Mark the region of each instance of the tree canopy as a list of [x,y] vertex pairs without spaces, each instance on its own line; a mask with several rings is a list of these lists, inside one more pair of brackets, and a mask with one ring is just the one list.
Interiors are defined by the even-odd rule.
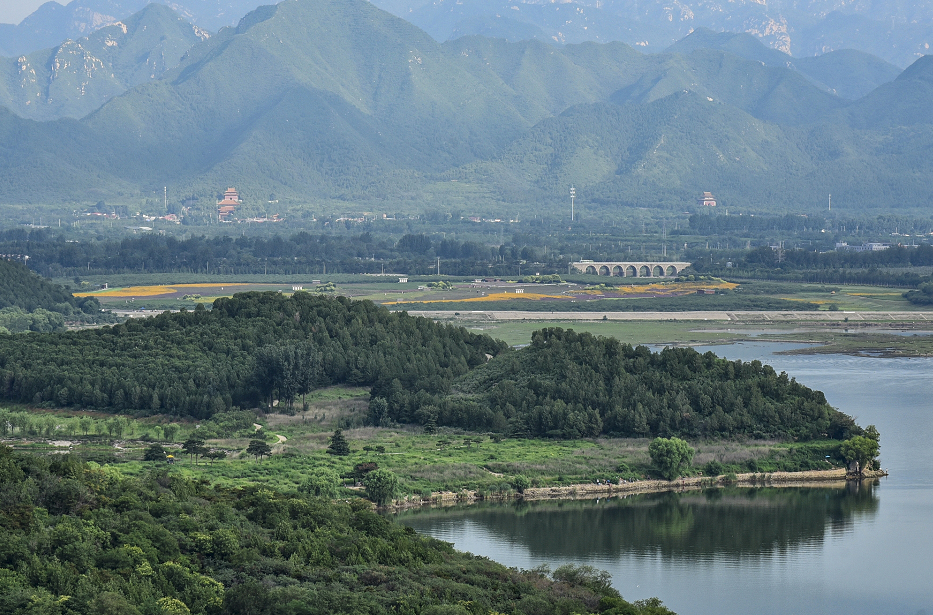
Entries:
[[387,615],[400,612],[400,604],[409,613],[465,612],[461,604],[473,605],[470,612],[535,612],[544,615],[578,613],[660,613],[623,600],[613,588],[589,583],[589,576],[548,579],[539,573],[515,571],[485,559],[455,552],[450,544],[424,536],[375,513],[366,500],[334,501],[306,493],[278,493],[260,485],[235,490],[189,478],[163,465],[137,478],[125,477],[115,470],[83,462],[73,455],[35,456],[0,446],[0,599],[0,612],[15,615],[185,614],[204,615],[259,613],[266,615]]
[[[538,437],[594,437],[602,434],[630,437],[730,437],[741,435],[809,440],[824,437],[842,439],[861,431],[850,417],[829,406],[822,393],[803,386],[794,379],[758,361],[731,361],[689,348],[666,348],[654,354],[645,346],[634,347],[616,340],[557,328],[547,328],[533,333],[531,345],[514,352],[503,354],[456,381],[453,394],[437,402],[438,424],[470,426]],[[390,409],[396,405],[388,392]]]

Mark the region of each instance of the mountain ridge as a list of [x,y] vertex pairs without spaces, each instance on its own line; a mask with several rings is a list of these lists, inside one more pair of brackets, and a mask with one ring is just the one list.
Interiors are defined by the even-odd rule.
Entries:
[[441,44],[416,27],[362,0],[290,0],[260,9],[189,49],[174,68],[115,97],[82,119],[35,123],[0,111],[0,201],[139,199],[167,185],[173,194],[186,195],[195,213],[205,217],[214,213],[216,190],[234,184],[255,203],[275,200],[305,208],[323,200],[407,202],[507,202],[532,207],[554,202],[564,183],[576,185],[582,199],[607,208],[642,204],[682,210],[700,191],[711,190],[725,203],[754,203],[766,208],[807,203],[829,191],[857,207],[913,207],[933,197],[923,178],[931,165],[918,153],[933,144],[933,122],[912,110],[925,104],[927,61],[854,103],[832,95],[787,67],[771,66],[716,49],[647,56],[622,43],[555,46],[534,40],[516,43],[470,36]]
[[6,79],[0,78],[0,103],[23,117],[40,120],[51,120],[63,117],[80,118],[97,109],[111,98],[135,86],[158,77],[175,66],[195,43],[207,39],[207,33],[185,21],[164,5],[150,4],[131,17],[97,30],[89,36],[78,40],[67,40],[56,47],[13,58],[0,58],[0,75],[7,75]]

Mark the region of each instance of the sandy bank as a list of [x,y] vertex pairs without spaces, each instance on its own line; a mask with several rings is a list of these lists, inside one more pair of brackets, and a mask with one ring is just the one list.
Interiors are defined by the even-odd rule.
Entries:
[[[615,484],[585,484],[532,488],[526,489],[523,494],[514,493],[504,496],[496,495],[481,497],[474,491],[432,493],[431,499],[396,501],[393,508],[406,508],[424,505],[438,505],[445,506],[474,503],[480,501],[501,501],[515,499],[530,501],[557,499],[593,499],[635,494],[690,490],[728,486],[759,487],[844,487],[848,480],[857,480],[858,476],[848,475],[844,469],[795,472],[753,473],[738,474],[736,482],[726,483],[723,475],[714,480],[709,477],[697,477],[681,478],[674,481],[658,480],[646,480]],[[862,478],[868,479],[888,476],[884,470],[866,472]]]

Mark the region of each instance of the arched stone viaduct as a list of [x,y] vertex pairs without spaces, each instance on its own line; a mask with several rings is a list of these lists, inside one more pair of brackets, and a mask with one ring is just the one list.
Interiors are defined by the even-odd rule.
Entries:
[[675,277],[692,264],[688,262],[620,262],[616,261],[610,262],[582,261],[570,263],[570,269],[580,273],[593,275],[623,277]]

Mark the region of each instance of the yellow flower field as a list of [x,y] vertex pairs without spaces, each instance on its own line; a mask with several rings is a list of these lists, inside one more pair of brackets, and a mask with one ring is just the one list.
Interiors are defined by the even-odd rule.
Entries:
[[120,298],[143,297],[153,297],[173,294],[190,291],[194,289],[235,289],[239,287],[249,286],[249,284],[241,283],[202,283],[200,284],[182,284],[147,286],[137,286],[109,289],[98,291],[74,293],[75,296],[82,297],[90,296],[99,297],[115,297]]

